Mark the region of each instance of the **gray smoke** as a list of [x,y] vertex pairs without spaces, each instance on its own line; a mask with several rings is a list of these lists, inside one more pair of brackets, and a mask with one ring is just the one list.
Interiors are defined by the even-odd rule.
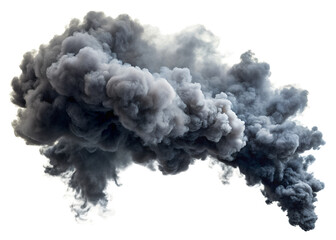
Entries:
[[241,62],[231,67],[224,64],[217,50],[218,39],[202,26],[191,27],[173,36],[163,36],[150,27],[144,27],[125,14],[114,19],[98,12],[89,12],[82,22],[73,19],[63,34],[55,37],[46,45],[41,45],[40,50],[26,53],[20,66],[23,73],[12,80],[12,102],[19,107],[17,120],[12,122],[16,135],[23,138],[27,143],[42,146],[41,153],[50,160],[45,173],[57,176],[71,175],[69,184],[86,205],[106,204],[105,190],[109,180],[118,181],[118,172],[134,162],[150,167],[156,163],[163,174],[176,174],[187,169],[197,159],[211,158],[218,163],[237,168],[244,174],[248,185],[262,184],[267,203],[276,202],[288,215],[290,224],[299,226],[305,230],[313,229],[317,218],[313,210],[317,192],[325,186],[306,170],[315,157],[303,153],[312,149],[317,149],[324,144],[321,133],[315,126],[311,129],[300,125],[293,118],[307,106],[307,91],[291,87],[274,89],[269,81],[270,69],[268,64],[257,60],[251,51],[242,54]]

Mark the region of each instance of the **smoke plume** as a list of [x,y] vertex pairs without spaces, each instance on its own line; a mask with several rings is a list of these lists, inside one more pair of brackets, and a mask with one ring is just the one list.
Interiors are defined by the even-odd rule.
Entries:
[[87,205],[106,204],[105,188],[111,179],[117,183],[118,172],[134,162],[150,167],[155,163],[163,174],[176,174],[187,169],[196,160],[210,158],[220,164],[236,168],[246,177],[247,186],[262,184],[266,203],[276,202],[287,214],[290,224],[299,226],[305,230],[313,230],[317,217],[314,211],[317,192],[324,188],[324,184],[307,171],[308,166],[314,161],[314,157],[303,153],[312,149],[317,149],[324,144],[321,132],[315,127],[309,129],[294,121],[294,116],[306,109],[308,92],[291,86],[278,89],[273,88],[269,79],[270,69],[268,64],[257,60],[251,50],[242,54],[240,62],[232,67],[223,64],[217,49],[218,39],[202,26],[191,27],[175,35],[164,36],[151,27],[141,25],[126,15],[121,15],[114,19],[99,12],[89,12],[82,21],[73,19],[62,35],[55,36],[47,45],[41,45],[38,51],[26,52],[20,67],[23,73],[12,80],[12,102],[19,107],[17,118],[12,124],[16,135],[23,138],[27,144],[40,145],[42,154],[50,160],[45,172],[54,176],[70,175],[69,185]]

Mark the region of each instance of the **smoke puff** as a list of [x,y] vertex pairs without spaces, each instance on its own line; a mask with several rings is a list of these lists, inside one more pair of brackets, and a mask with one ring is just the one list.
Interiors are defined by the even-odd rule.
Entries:
[[41,153],[50,160],[45,173],[57,176],[71,175],[69,185],[86,204],[106,204],[105,190],[109,180],[118,181],[118,172],[134,162],[151,167],[155,161],[163,174],[176,174],[187,169],[197,159],[213,158],[217,163],[237,168],[244,174],[248,185],[262,184],[267,203],[276,202],[288,215],[290,224],[299,226],[305,230],[313,229],[317,218],[314,211],[317,192],[325,186],[306,170],[315,159],[312,155],[302,155],[308,150],[317,149],[324,144],[321,132],[315,127],[309,129],[296,123],[292,118],[306,108],[308,92],[291,86],[280,89],[273,89],[269,80],[270,68],[267,63],[259,62],[251,51],[242,54],[241,62],[231,67],[223,64],[217,49],[218,39],[202,26],[191,27],[173,36],[163,36],[149,27],[144,27],[126,15],[121,15],[115,19],[96,12],[89,12],[82,22],[73,19],[62,35],[56,36],[46,45],[41,45],[39,51],[26,53],[20,66],[22,74],[12,80],[12,102],[19,107],[17,119],[13,121],[15,134],[23,138],[29,144],[42,145]]

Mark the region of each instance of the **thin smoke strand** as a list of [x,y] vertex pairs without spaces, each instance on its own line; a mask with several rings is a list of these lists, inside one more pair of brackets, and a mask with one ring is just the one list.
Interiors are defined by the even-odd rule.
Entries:
[[26,53],[20,66],[22,74],[12,80],[12,102],[19,107],[17,118],[12,124],[16,135],[23,138],[27,143],[41,146],[41,153],[49,159],[49,166],[44,170],[51,175],[58,176],[71,175],[69,185],[83,201],[83,213],[89,204],[104,206],[107,202],[105,190],[109,180],[118,181],[118,172],[134,162],[152,168],[154,162],[163,174],[176,174],[187,169],[197,159],[203,160],[209,157],[219,164],[237,168],[245,175],[248,186],[262,184],[267,203],[276,202],[287,214],[290,224],[299,226],[306,231],[314,228],[317,217],[314,211],[317,192],[324,188],[324,184],[307,171],[308,167],[315,159],[312,155],[303,154],[308,150],[317,149],[324,144],[321,132],[315,127],[309,129],[294,121],[294,117],[306,108],[308,92],[291,86],[274,90],[269,79],[271,69],[267,63],[261,62],[249,51],[241,55],[241,62],[231,67],[224,64],[217,50],[218,39],[203,26],[194,26],[172,36],[163,36],[148,26],[143,26],[126,15],[121,15],[114,19],[99,12],[89,12],[81,23],[78,19],[73,19],[62,35],[55,36],[47,45],[41,45],[40,50]]

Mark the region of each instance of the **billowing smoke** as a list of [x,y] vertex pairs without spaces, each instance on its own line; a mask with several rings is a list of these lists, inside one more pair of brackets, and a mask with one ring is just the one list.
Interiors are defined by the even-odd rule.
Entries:
[[222,59],[217,50],[218,39],[202,26],[193,27],[171,36],[160,35],[153,27],[142,26],[125,14],[114,19],[98,12],[89,12],[82,22],[73,19],[63,34],[55,37],[46,45],[42,45],[39,50],[26,53],[21,64],[22,74],[12,80],[12,102],[19,107],[17,120],[13,122],[15,133],[29,144],[42,146],[41,151],[50,161],[45,170],[49,175],[59,176],[70,175],[69,185],[86,204],[106,204],[105,190],[109,180],[117,182],[118,172],[134,162],[153,168],[156,164],[163,174],[176,174],[187,169],[196,160],[210,158],[219,163],[239,169],[245,175],[248,186],[262,184],[267,203],[276,202],[288,215],[290,224],[299,226],[305,230],[313,229],[317,218],[313,210],[317,192],[325,186],[306,170],[315,157],[304,153],[309,150],[318,148],[324,144],[321,132],[315,127],[310,129],[297,123],[293,117],[304,110],[307,104],[307,91],[288,86],[281,89],[274,89],[269,81],[270,69],[268,64],[257,60],[251,51],[242,54],[240,63],[230,67],[222,63]]

